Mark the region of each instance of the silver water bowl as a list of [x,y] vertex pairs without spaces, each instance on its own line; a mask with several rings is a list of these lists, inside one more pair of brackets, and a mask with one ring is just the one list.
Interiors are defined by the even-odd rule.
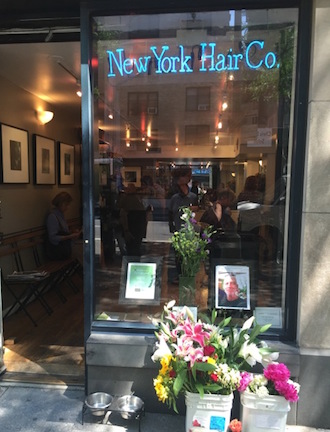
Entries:
[[109,394],[102,392],[95,392],[97,393],[92,393],[88,395],[85,401],[86,406],[90,409],[91,413],[96,416],[103,416],[110,406],[113,400],[113,396]]
[[144,406],[144,402],[139,397],[131,395],[125,395],[118,398],[117,403],[117,408],[120,412],[121,415],[123,419],[129,419],[133,417],[135,417],[140,413],[142,412]]

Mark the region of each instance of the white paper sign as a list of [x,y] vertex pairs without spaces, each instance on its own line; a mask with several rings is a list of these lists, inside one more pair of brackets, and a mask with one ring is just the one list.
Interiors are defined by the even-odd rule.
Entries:
[[254,313],[256,322],[260,325],[271,324],[273,329],[274,328],[282,328],[282,312],[281,308],[277,307],[256,307]]

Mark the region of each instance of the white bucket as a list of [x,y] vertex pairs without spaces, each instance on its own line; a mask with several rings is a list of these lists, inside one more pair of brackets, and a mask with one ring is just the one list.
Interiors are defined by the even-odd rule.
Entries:
[[231,412],[233,401],[233,394],[227,395],[205,394],[203,398],[197,393],[186,392],[185,398],[186,406],[186,432],[197,432],[200,430],[204,432],[214,431],[221,432],[226,432],[230,421]]
[[241,414],[242,422],[242,430],[245,432],[267,432],[276,431],[285,432],[286,428],[287,414],[290,410],[290,403],[282,396],[269,395],[264,397],[258,397],[257,395],[247,392],[243,392],[241,395],[242,416]]

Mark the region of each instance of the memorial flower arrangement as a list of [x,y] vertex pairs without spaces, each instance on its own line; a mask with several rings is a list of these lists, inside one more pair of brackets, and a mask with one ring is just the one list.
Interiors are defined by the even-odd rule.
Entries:
[[201,262],[207,258],[208,254],[208,245],[212,242],[210,238],[214,231],[212,227],[208,227],[204,229],[200,228],[195,218],[195,215],[189,207],[181,208],[182,213],[181,218],[184,222],[184,224],[180,230],[174,233],[171,239],[173,247],[181,259],[181,276],[195,276],[199,270]]
[[240,387],[241,379],[240,370],[246,370],[257,363],[271,358],[274,352],[256,338],[268,329],[269,325],[264,326],[256,325],[251,329],[255,317],[249,318],[239,330],[231,324],[231,318],[226,318],[216,325],[217,312],[213,311],[211,319],[195,320],[190,309],[185,306],[177,310],[173,308],[176,302],[172,301],[165,306],[156,336],[157,338],[156,349],[152,357],[153,362],[160,362],[161,367],[157,376],[154,380],[154,387],[159,400],[171,407],[177,412],[176,403],[178,396],[186,391],[201,394],[217,394],[228,395]]
[[270,363],[264,370],[262,374],[252,374],[244,371],[241,375],[241,383],[238,389],[240,392],[244,391],[255,394],[261,398],[270,395],[279,395],[284,397],[288,402],[297,402],[299,398],[299,392],[300,388],[299,384],[290,379],[290,372],[286,365],[282,363],[274,363]]

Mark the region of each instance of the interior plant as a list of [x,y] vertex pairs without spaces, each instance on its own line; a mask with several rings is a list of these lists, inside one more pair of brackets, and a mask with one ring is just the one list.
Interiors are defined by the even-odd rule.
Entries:
[[247,372],[243,372],[241,375],[241,382],[238,391],[256,394],[258,397],[262,398],[269,395],[282,396],[289,402],[297,402],[299,398],[299,392],[300,388],[299,384],[290,379],[290,371],[284,363],[278,363],[274,362],[267,365],[262,374],[254,374]]
[[200,269],[200,265],[207,257],[209,252],[208,247],[211,241],[211,236],[214,231],[212,227],[208,227],[202,230],[195,218],[195,213],[188,207],[184,207],[179,210],[182,211],[181,218],[184,222],[180,230],[175,232],[171,238],[171,240],[173,247],[180,259],[181,271],[181,275],[187,277],[194,277]]
[[157,376],[154,380],[154,387],[159,400],[171,407],[177,412],[176,401],[180,394],[185,392],[198,393],[202,397],[206,394],[213,394],[228,395],[240,387],[241,379],[240,371],[247,370],[258,362],[270,360],[274,353],[266,344],[258,340],[258,336],[269,328],[269,325],[261,326],[256,323],[252,329],[254,317],[248,319],[240,329],[233,325],[230,317],[216,324],[217,312],[213,311],[210,319],[206,316],[202,319],[196,320],[188,307],[173,309],[176,302],[172,301],[165,305],[158,329],[155,333],[157,338],[156,349],[152,357],[153,362],[160,362],[161,367]]

